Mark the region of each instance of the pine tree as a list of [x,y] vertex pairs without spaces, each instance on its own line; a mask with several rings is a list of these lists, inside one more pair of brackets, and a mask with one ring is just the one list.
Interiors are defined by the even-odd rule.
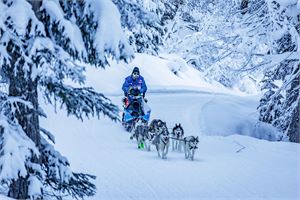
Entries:
[[300,142],[299,112],[300,92],[300,87],[299,83],[300,75],[299,63],[300,51],[300,34],[299,29],[297,32],[297,25],[299,24],[299,20],[295,14],[294,17],[292,11],[297,6],[294,4],[288,4],[288,6],[280,5],[280,3],[275,1],[271,2],[267,2],[269,15],[272,23],[269,25],[272,34],[276,37],[272,40],[273,44],[270,49],[270,57],[280,61],[268,67],[265,73],[262,89],[264,93],[258,108],[260,112],[260,121],[261,121],[271,124],[279,130],[283,134],[281,139],[283,139],[287,136],[291,142]]
[[165,25],[167,22],[167,21],[171,21],[174,20],[175,17],[178,12],[180,12],[180,10],[181,6],[185,4],[185,1],[183,0],[168,0],[166,1],[165,2],[165,9],[164,13],[162,17],[162,21]]
[[243,87],[239,85],[239,81],[243,80],[246,75],[248,79],[253,78],[253,74],[245,74],[238,72],[239,67],[247,62],[252,55],[246,43],[247,38],[243,38],[243,35],[238,32],[237,21],[238,17],[236,13],[240,12],[240,5],[234,1],[196,1],[189,0],[185,1],[171,1],[173,6],[168,6],[171,8],[168,15],[165,17],[168,30],[165,36],[165,50],[169,53],[175,53],[179,54],[192,66],[202,72],[207,79],[217,81],[226,87]]
[[150,1],[152,7],[148,5],[146,6],[143,1],[138,1],[136,2],[128,0],[112,0],[118,7],[121,14],[121,20],[122,26],[125,30],[126,34],[131,46],[134,48],[135,52],[142,53],[146,53],[154,55],[157,55],[159,51],[159,47],[163,45],[163,41],[162,39],[164,32],[160,18],[161,18],[163,11],[164,4],[159,1],[155,2]]
[[[20,199],[32,198],[39,199],[48,196],[54,196],[58,198],[62,195],[68,194],[78,198],[94,195],[96,189],[91,180],[96,177],[87,174],[71,172],[69,161],[53,148],[50,142],[55,142],[53,135],[39,125],[39,117],[47,117],[38,103],[38,91],[50,103],[54,105],[58,103],[67,110],[68,114],[73,115],[82,120],[84,116],[95,116],[99,117],[101,113],[108,116],[113,120],[118,120],[118,108],[102,94],[97,92],[92,88],[83,87],[85,78],[83,74],[84,68],[78,65],[76,61],[81,61],[104,67],[107,63],[107,56],[111,55],[118,60],[125,60],[131,57],[133,53],[122,34],[119,11],[109,0],[97,1],[90,0],[84,1],[54,1],[9,0],[0,2],[0,67],[1,83],[8,89],[0,91],[0,174],[1,184],[8,187],[8,196]],[[68,79],[83,86],[77,88],[65,84],[64,79]],[[107,29],[108,23],[113,30]]]

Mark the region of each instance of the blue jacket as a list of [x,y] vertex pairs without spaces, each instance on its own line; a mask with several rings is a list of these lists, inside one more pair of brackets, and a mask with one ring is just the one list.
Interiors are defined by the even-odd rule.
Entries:
[[127,95],[129,91],[128,91],[130,87],[137,87],[143,95],[144,94],[145,94],[147,90],[147,87],[144,79],[140,74],[139,77],[135,80],[131,77],[133,76],[129,76],[125,78],[125,82],[123,83],[122,90],[123,90],[125,95],[126,97],[126,93]]

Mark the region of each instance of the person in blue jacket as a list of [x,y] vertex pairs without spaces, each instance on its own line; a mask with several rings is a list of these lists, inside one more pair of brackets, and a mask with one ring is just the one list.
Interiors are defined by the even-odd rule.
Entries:
[[131,75],[125,78],[125,82],[123,84],[122,89],[124,93],[124,94],[126,98],[128,94],[130,89],[133,88],[137,88],[139,89],[141,94],[143,94],[143,97],[145,97],[145,94],[147,90],[147,87],[144,79],[140,74],[139,68],[138,67],[134,67],[134,68]]
[[[136,92],[136,89],[139,89],[138,90],[143,97],[142,100],[142,107],[141,105],[143,118],[148,124],[148,122],[150,118],[151,109],[147,104],[147,99],[145,99],[145,94],[147,91],[147,87],[144,79],[140,74],[139,68],[138,67],[134,67],[134,68],[131,75],[125,78],[125,80],[122,87],[123,93],[124,91],[125,98],[123,98],[123,102],[125,110],[126,110],[131,107],[130,106],[132,99],[131,99],[129,94],[131,89],[135,89],[131,92]],[[125,118],[125,113],[124,111],[122,118],[122,122],[124,122]],[[131,120],[130,116],[129,118],[126,118],[126,120]]]

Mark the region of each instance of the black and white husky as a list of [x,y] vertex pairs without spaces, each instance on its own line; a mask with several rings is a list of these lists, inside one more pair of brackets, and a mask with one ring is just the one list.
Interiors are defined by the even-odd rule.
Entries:
[[155,137],[153,141],[153,143],[156,147],[157,153],[158,153],[158,157],[160,157],[163,159],[167,159],[167,155],[169,147],[169,134],[168,129],[166,125],[166,124],[167,123],[160,120],[157,123],[157,127],[153,130],[155,130]]
[[159,119],[153,119],[150,123],[148,127],[148,130],[146,138],[147,138],[145,142],[146,144],[146,148],[149,152],[151,149],[151,144],[155,145],[154,143],[154,139],[156,139],[156,137],[158,134],[159,130],[159,126],[163,121]]
[[184,135],[184,131],[180,123],[178,124],[176,123],[174,128],[172,130],[172,134],[171,132],[172,138],[172,150],[174,151],[175,149],[179,151],[181,151],[182,147],[182,140]]
[[158,131],[159,127],[159,126],[163,121],[159,119],[153,119],[150,124],[149,127],[149,132],[156,133]]
[[131,138],[135,137],[137,141],[138,147],[139,148],[143,147],[141,146],[145,144],[146,144],[147,137],[148,133],[148,129],[147,122],[145,122],[141,119],[139,119],[134,123],[133,136],[132,134]]
[[199,142],[199,140],[198,136],[196,137],[192,136],[188,136],[183,139],[184,145],[185,154],[185,158],[188,159],[194,160],[194,157],[195,151],[198,147],[197,146]]
[[152,145],[154,140],[156,136],[156,132],[150,131],[149,132],[149,127],[146,135],[146,139],[145,142],[146,150],[149,151],[151,150],[151,145]]

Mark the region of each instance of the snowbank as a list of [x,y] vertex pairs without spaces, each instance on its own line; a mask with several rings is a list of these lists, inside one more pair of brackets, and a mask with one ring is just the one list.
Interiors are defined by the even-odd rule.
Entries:
[[97,90],[102,92],[107,95],[119,95],[123,94],[121,88],[125,78],[130,75],[134,67],[134,66],[139,66],[141,74],[145,79],[148,87],[148,92],[161,92],[159,91],[169,92],[181,90],[182,91],[189,91],[227,93],[243,95],[243,93],[227,89],[217,82],[209,83],[205,82],[202,74],[197,70],[187,65],[185,61],[174,55],[162,55],[165,57],[157,57],[145,54],[135,54],[135,57],[130,64],[122,63],[118,63],[114,61],[110,61],[110,66],[105,69],[96,69],[87,65],[87,85],[93,86]]
[[261,139],[272,141],[277,141],[282,140],[282,136],[275,128],[268,124],[262,122],[258,122],[258,117],[259,113],[256,111],[259,101],[259,97],[254,96],[245,98],[236,96],[224,96],[218,95],[213,98],[202,107],[202,115],[204,116],[201,121],[202,131],[204,135],[214,135],[227,136],[236,134],[241,135],[245,135]]

